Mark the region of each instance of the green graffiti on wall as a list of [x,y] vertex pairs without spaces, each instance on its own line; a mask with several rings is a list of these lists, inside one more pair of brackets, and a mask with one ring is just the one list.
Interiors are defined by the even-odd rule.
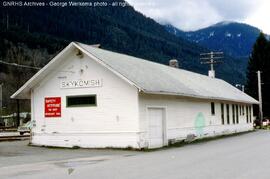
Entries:
[[203,134],[203,132],[205,125],[205,118],[202,112],[201,112],[199,113],[198,113],[195,119],[195,124],[194,124],[196,132],[197,135],[199,136]]

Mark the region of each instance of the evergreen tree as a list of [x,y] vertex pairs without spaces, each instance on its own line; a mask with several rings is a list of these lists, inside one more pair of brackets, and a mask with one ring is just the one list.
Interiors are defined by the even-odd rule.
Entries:
[[[264,83],[262,86],[263,106],[263,110],[264,116],[270,116],[270,107],[269,105],[270,101],[270,97],[269,93],[270,89],[270,78],[269,80],[270,72],[270,62],[269,64],[270,58],[269,60],[270,54],[269,50],[270,48],[270,42],[268,42],[263,33],[260,33],[260,34],[255,43],[253,47],[253,50],[249,60],[247,71],[247,93],[256,99],[258,99],[258,86],[257,75],[257,71],[261,71],[262,73],[262,82]],[[258,106],[255,106],[255,115],[259,116],[258,115]]]

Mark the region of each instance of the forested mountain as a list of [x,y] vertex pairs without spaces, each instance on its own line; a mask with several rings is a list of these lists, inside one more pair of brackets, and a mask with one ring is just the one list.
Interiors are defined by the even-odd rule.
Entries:
[[[106,7],[26,7],[6,7],[0,6],[0,59],[6,62],[23,64],[42,67],[45,64],[71,41],[78,41],[89,44],[101,44],[101,47],[107,49],[151,60],[160,63],[167,64],[171,58],[176,58],[180,60],[181,68],[187,69],[196,72],[207,74],[208,67],[200,64],[199,59],[199,53],[204,52],[208,52],[208,49],[195,44],[167,32],[165,28],[151,19],[146,17],[140,13],[135,11],[133,7],[129,6],[121,7],[113,7],[109,5]],[[10,95],[37,71],[8,65],[0,64],[0,82],[4,82],[4,105],[9,109],[13,109],[14,105],[8,100]],[[217,67],[217,77],[222,78],[232,83],[240,83],[244,81],[244,70],[239,67],[239,62],[226,56],[223,64]],[[102,1],[110,4],[111,1]]]
[[171,33],[195,43],[199,44],[210,49],[217,51],[222,51],[231,56],[237,58],[244,58],[248,59],[252,49],[252,47],[256,40],[260,32],[261,31],[257,28],[246,24],[234,22],[228,22],[224,21],[226,22],[221,22],[211,26],[196,31],[184,32],[170,25],[165,26],[167,30]]

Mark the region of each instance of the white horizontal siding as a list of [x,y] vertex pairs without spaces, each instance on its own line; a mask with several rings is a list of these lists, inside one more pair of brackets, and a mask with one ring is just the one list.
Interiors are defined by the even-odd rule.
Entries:
[[[215,100],[215,115],[211,115],[211,101],[188,98],[184,98],[173,96],[141,94],[139,96],[139,101],[140,131],[144,133],[144,144],[147,145],[148,140],[148,130],[147,107],[164,107],[166,111],[166,120],[167,138],[168,140],[175,139],[180,139],[178,140],[186,139],[187,135],[192,134],[196,135],[198,137],[203,137],[219,135],[245,131],[252,130],[252,123],[246,123],[246,116],[240,116],[239,120],[239,124],[232,124],[232,108],[230,102],[230,125],[222,125],[221,118],[221,102]],[[202,130],[202,132],[196,128],[196,118],[201,112],[205,119],[205,125]],[[224,111],[225,123],[226,121],[226,107],[224,104]]]
[[93,133],[95,132],[89,133],[82,132],[78,133],[61,133],[57,134],[47,133],[35,133],[31,142],[32,145],[45,146],[67,147],[72,148],[72,147],[91,148],[104,148],[108,147],[117,148],[125,148],[130,147],[135,148],[139,148],[138,143],[138,133],[134,132],[101,132]]

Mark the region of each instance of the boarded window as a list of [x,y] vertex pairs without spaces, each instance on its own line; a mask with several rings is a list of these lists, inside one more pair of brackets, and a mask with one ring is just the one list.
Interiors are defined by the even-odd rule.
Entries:
[[211,102],[211,114],[214,115],[215,115],[215,103],[213,102]]
[[223,125],[225,123],[224,118],[224,105],[225,104],[221,103],[221,120]]
[[87,95],[83,96],[67,96],[66,99],[67,100],[66,105],[68,107],[80,107],[91,106],[95,106],[97,105],[96,100],[96,95]]

